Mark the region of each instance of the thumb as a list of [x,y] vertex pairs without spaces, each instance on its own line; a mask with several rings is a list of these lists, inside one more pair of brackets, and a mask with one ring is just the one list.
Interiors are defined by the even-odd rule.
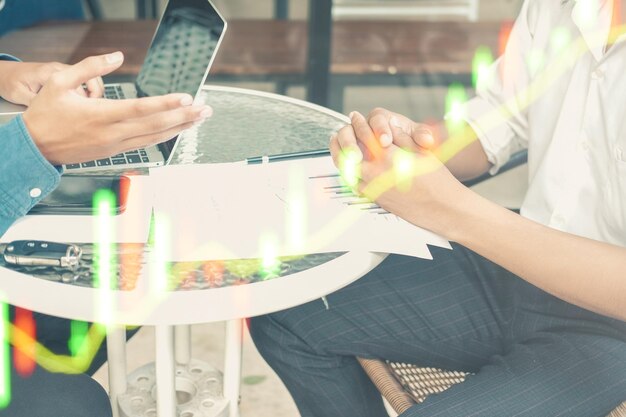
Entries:
[[407,127],[402,125],[397,118],[393,117],[390,121],[390,125],[395,144],[400,148],[412,150],[416,150],[416,144]]
[[431,130],[425,125],[411,122],[409,123],[403,123],[396,117],[392,117],[390,122],[394,135],[394,140],[400,147],[417,151],[431,149],[434,145],[434,139]]
[[434,137],[431,129],[426,125],[420,124],[416,124],[413,128],[411,134],[415,143],[423,149],[430,150],[434,147],[435,143]]
[[113,53],[104,55],[88,57],[64,70],[59,72],[57,76],[62,86],[73,89],[92,79],[108,74],[119,68],[123,62],[124,58],[122,52],[118,51]]

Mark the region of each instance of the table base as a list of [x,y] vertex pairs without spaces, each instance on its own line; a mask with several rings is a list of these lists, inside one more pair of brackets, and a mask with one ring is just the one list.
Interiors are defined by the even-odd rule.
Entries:
[[[227,417],[229,412],[228,401],[224,398],[222,390],[223,380],[221,372],[208,364],[192,358],[188,365],[176,365],[175,382],[177,405],[177,415],[181,417]],[[119,395],[118,400],[121,417],[157,417],[156,390],[156,381],[155,364],[151,363],[137,369],[128,376],[128,387],[126,393]]]

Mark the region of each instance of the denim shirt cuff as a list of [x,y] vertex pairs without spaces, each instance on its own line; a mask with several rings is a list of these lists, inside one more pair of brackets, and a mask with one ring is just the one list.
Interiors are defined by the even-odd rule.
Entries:
[[31,208],[56,188],[60,180],[62,169],[51,165],[43,156],[33,141],[20,115],[12,120],[0,129],[0,140],[3,151],[4,157],[0,159],[2,163],[2,176],[0,180],[0,211],[5,215],[16,218],[26,214]]
[[13,61],[20,62],[22,61],[18,58],[14,56],[7,54],[0,53],[0,61]]

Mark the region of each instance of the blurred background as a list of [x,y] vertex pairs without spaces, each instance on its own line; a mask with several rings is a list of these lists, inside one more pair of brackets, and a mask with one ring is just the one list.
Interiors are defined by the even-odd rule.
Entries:
[[[394,64],[385,60],[388,50],[378,55],[381,59],[376,69],[371,55],[364,53],[363,64],[359,67],[359,57],[352,55],[348,64],[340,55],[349,45],[340,44],[349,35],[334,39],[336,70],[330,77],[329,96],[343,95],[343,99],[320,103],[346,114],[355,109],[365,113],[377,106],[386,107],[419,120],[439,119],[445,111],[445,100],[449,84],[441,73],[429,73],[430,77],[418,76],[412,71],[404,73],[384,71]],[[470,22],[471,12],[454,14],[449,11],[464,7],[472,0],[333,0],[332,4],[333,10],[333,22],[344,22],[348,20],[354,23],[361,38],[365,32],[370,34],[359,41],[360,49],[378,50],[398,46],[397,42],[406,43],[401,48],[419,48],[424,39],[432,40],[432,36],[440,36],[441,32],[434,33],[424,32],[424,37],[414,38],[405,35],[401,40],[389,41],[385,27],[377,28],[377,22],[411,22],[436,21],[444,31],[449,22]],[[244,19],[249,20],[272,20],[281,19],[306,22],[309,16],[310,5],[308,0],[214,0],[213,2],[228,21]],[[514,20],[521,6],[523,0],[479,0],[475,1],[477,30],[482,38],[491,38],[491,42],[497,42],[501,25]],[[307,99],[306,86],[291,82],[284,83],[254,80],[247,79],[253,77],[239,76],[240,80],[220,79],[215,83],[282,93],[296,98]],[[136,4],[131,0],[100,0],[103,15],[106,20],[135,19],[138,15]],[[305,37],[300,37],[292,48],[304,51],[307,47]],[[459,32],[459,37],[472,36],[471,25]],[[426,47],[421,47],[425,55],[436,52],[437,46],[433,40],[431,51]],[[167,0],[157,0],[157,10],[162,11]],[[342,28],[333,27],[335,35],[343,33]],[[463,59],[467,60],[474,51],[469,49]],[[473,94],[471,86],[467,85],[467,95]],[[145,1],[149,14],[151,1]],[[489,24],[488,28],[480,27],[481,22]],[[209,75],[208,83],[214,82]],[[452,67],[451,71],[462,71]],[[346,69],[349,64],[354,68]],[[327,0],[309,0],[319,2]],[[232,29],[226,38],[232,35]]]

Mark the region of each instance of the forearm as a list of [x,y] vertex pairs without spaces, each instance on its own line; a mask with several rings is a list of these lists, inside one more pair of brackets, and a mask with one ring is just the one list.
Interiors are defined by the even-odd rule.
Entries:
[[447,236],[516,274],[530,283],[568,302],[599,313],[626,321],[626,249],[558,231],[528,220],[481,197],[464,188],[459,194],[455,207],[448,210],[446,215],[450,220],[448,230],[442,232]]
[[439,158],[456,178],[461,181],[469,180],[477,177],[485,173],[491,168],[491,164],[488,160],[485,152],[473,129],[468,125],[455,134],[448,136],[445,124],[442,123],[434,127],[434,133],[440,144],[435,152]]

